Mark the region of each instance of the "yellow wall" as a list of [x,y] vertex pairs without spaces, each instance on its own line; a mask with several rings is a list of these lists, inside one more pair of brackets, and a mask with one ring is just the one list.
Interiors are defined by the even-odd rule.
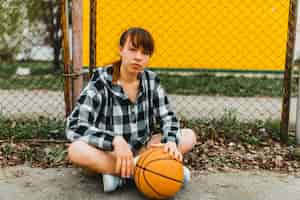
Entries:
[[[288,25],[289,0],[181,0],[98,0],[97,5],[97,65],[102,66],[118,58],[118,42],[120,34],[129,27],[138,26],[148,29],[152,34],[156,43],[156,51],[150,63],[151,67],[163,68],[237,70],[284,70]],[[89,63],[88,54],[89,39],[88,22],[88,1],[84,1],[83,52],[83,62],[87,67]]]
[[83,12],[82,10],[83,20],[83,29],[82,33],[83,43],[82,45],[83,53],[82,57],[83,61],[83,65],[85,66],[89,66],[89,52],[90,54],[89,45],[90,41],[89,40],[90,29],[89,24],[89,19],[90,21],[89,14],[90,6],[88,2],[90,1],[86,0],[83,0],[82,2],[82,6]]

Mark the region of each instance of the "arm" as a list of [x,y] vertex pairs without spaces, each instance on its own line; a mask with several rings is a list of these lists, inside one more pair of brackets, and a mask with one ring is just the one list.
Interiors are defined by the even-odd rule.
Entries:
[[159,77],[155,77],[155,83],[153,100],[154,112],[155,117],[156,117],[161,124],[163,135],[161,142],[163,143],[174,142],[178,145],[181,132],[179,122],[175,114],[170,108],[170,106],[168,98],[165,93],[165,92],[160,83]]
[[102,101],[104,96],[99,94],[99,93],[96,89],[91,82],[90,82],[86,88],[82,92],[78,100],[74,109],[67,119],[66,130],[66,137],[71,141],[78,139],[83,140],[89,144],[101,149],[106,150],[113,150],[113,146],[112,143],[114,136],[112,132],[107,130],[100,129],[95,126],[95,119],[99,111],[102,110],[103,105]]

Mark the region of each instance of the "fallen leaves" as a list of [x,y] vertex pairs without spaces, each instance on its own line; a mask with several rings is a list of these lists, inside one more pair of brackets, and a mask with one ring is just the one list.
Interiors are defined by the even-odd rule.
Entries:
[[299,154],[300,150],[295,147],[283,145],[276,141],[270,140],[259,145],[254,145],[238,142],[227,141],[223,138],[215,140],[198,138],[198,143],[192,151],[185,156],[184,164],[190,166],[194,170],[207,171],[205,170],[214,171],[229,171],[232,169],[244,170],[255,169],[260,169],[277,171],[288,172],[300,172],[300,165]]
[[0,166],[3,167],[19,165],[25,163],[33,167],[39,167],[46,168],[50,167],[67,166],[70,164],[66,158],[67,154],[67,144],[59,143],[61,144],[43,143],[36,143],[38,142],[30,143],[15,143],[9,142],[11,143],[2,143],[0,147]]
[[[288,145],[282,144],[276,140],[269,138],[258,143],[246,143],[242,141],[234,139],[230,139],[217,133],[208,136],[200,132],[197,132],[197,140],[198,142],[193,149],[193,150],[184,156],[184,164],[196,171],[207,171],[211,172],[222,171],[242,170],[259,169],[269,170],[289,173],[294,172],[300,172],[300,148],[298,148],[294,145]],[[0,167],[12,166],[22,164],[27,164],[33,167],[40,167],[45,168],[63,166],[68,167],[70,164],[67,159],[67,147],[69,143],[57,142],[49,140],[49,142],[36,140],[30,143],[26,142],[14,142],[9,140],[5,142],[0,143]]]

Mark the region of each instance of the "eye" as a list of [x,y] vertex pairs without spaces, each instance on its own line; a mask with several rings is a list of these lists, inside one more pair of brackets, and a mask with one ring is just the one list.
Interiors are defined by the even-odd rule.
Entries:
[[142,53],[145,55],[149,56],[150,54],[150,52],[148,51],[143,51]]
[[136,51],[137,49],[133,47],[130,47],[129,50],[132,51]]

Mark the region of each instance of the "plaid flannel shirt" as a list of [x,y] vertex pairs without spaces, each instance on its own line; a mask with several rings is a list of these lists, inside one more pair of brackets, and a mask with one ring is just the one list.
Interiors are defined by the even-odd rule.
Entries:
[[173,141],[178,144],[180,136],[180,128],[178,120],[173,111],[171,111],[168,99],[164,91],[156,74],[146,69],[138,75],[141,82],[136,102],[132,103],[119,85],[112,84],[112,66],[102,68],[97,68],[88,84],[81,93],[74,109],[67,119],[66,130],[66,137],[71,141],[78,139],[84,140],[89,144],[101,149],[111,151],[113,150],[112,142],[115,136],[122,136],[128,143],[133,151],[135,152],[145,145],[150,138],[153,131],[154,125],[158,122],[163,133],[161,142]]

